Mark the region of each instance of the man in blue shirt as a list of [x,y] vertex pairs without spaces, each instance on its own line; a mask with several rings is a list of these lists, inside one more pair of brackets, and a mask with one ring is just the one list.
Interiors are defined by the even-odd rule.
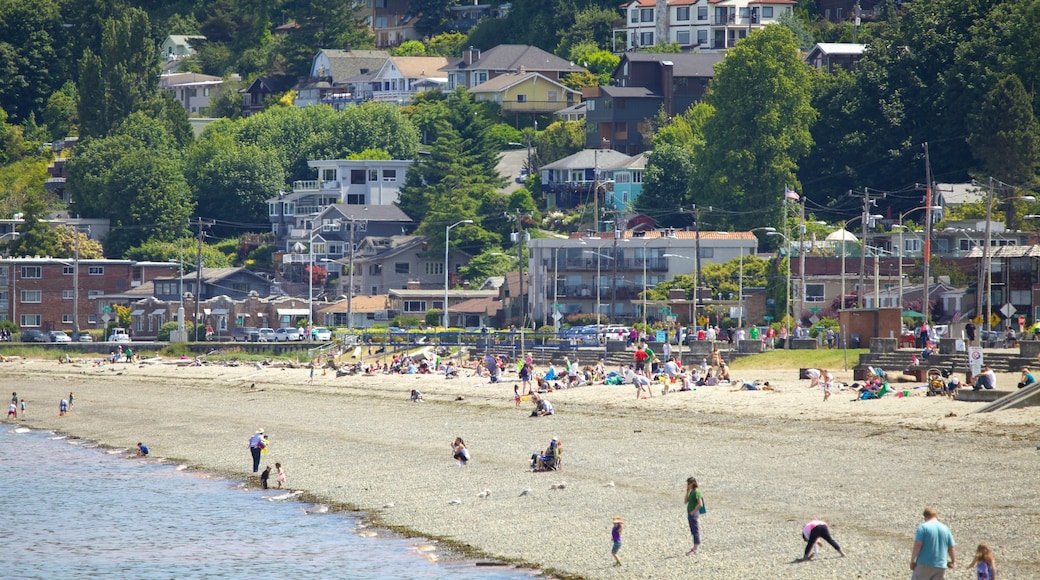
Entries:
[[948,527],[937,520],[937,511],[931,507],[926,507],[923,514],[925,521],[917,527],[915,535],[911,559],[910,568],[913,572],[911,580],[944,580],[946,570],[955,568],[955,559],[954,540]]
[[253,472],[256,473],[259,471],[259,465],[262,451],[266,445],[265,436],[263,429],[258,429],[255,433],[249,440],[249,446],[253,461]]
[[143,445],[141,442],[137,442],[137,447],[139,451],[139,455],[142,456],[146,456],[149,454],[149,450],[147,446]]

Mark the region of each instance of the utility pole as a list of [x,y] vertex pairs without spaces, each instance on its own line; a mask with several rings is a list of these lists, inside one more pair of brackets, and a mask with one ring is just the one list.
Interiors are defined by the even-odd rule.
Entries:
[[[867,238],[868,232],[867,233],[870,217],[870,210],[871,206],[876,206],[876,199],[871,199],[871,193],[869,189],[864,187],[862,193],[850,192],[853,197],[862,197],[864,201],[862,217],[861,218],[861,241],[862,245],[858,283],[857,290],[857,305],[861,310],[865,305],[864,295],[865,281],[866,255],[868,248]],[[885,194],[880,194],[883,199]]]
[[[78,335],[80,330],[79,321],[79,264],[80,254],[79,231],[77,226],[74,230],[75,251],[74,268],[74,284],[73,307],[73,322],[74,334]],[[79,340],[78,336],[72,340]]]
[[931,248],[932,226],[931,211],[932,201],[932,182],[928,144],[926,141],[923,145],[925,157],[926,182],[925,187],[925,236],[923,250],[923,291],[922,312],[925,324],[930,321],[930,270]]
[[[355,240],[356,222],[359,221],[355,216],[351,215],[346,218],[350,222],[349,249],[349,257],[348,290],[347,294],[348,304],[348,329],[353,329],[353,305],[354,283],[354,272]],[[360,220],[362,231],[367,231],[367,220]],[[446,262],[444,268],[448,268]]]
[[695,255],[695,273],[694,296],[694,329],[698,323],[698,316],[700,289],[701,281],[702,277],[701,272],[701,255],[699,242],[700,238],[699,234],[700,230],[699,226],[700,222],[700,208],[694,204],[693,211],[694,209]]
[[805,310],[805,291],[806,287],[805,280],[805,243],[806,229],[805,220],[806,196],[802,194],[800,208],[800,225],[799,248],[799,260],[800,264],[799,273],[799,304],[798,315],[800,316]]
[[202,246],[205,235],[205,228],[213,226],[215,222],[211,220],[205,220],[200,217],[195,221],[198,228],[198,238],[196,268],[196,285],[194,295],[194,313],[192,337],[192,342],[197,341],[198,331],[199,313],[201,294],[202,272]]

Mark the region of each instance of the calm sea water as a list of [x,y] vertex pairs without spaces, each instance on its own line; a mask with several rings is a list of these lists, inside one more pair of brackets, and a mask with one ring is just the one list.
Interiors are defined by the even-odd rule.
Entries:
[[[396,538],[381,530],[377,538],[356,535],[357,520],[344,514],[308,514],[303,510],[315,507],[297,502],[264,500],[284,491],[243,491],[232,481],[205,478],[169,465],[127,458],[39,432],[15,433],[9,424],[0,426],[0,531],[0,578],[266,578],[507,579],[531,578],[530,574],[513,568],[477,567],[473,561],[460,561],[441,551],[425,552],[431,542]],[[431,556],[451,561],[432,562]]]

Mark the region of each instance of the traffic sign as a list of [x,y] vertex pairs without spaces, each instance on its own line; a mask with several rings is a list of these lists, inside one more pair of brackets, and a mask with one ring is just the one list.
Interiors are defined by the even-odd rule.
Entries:
[[991,328],[999,325],[1001,321],[1001,317],[997,314],[992,312],[991,316],[990,323]]
[[102,319],[105,324],[106,324],[111,320],[111,316],[107,313],[102,316]]
[[555,311],[552,316],[552,319],[557,322],[564,318],[562,314],[558,311]]
[[774,317],[769,315],[765,315],[764,317],[763,315],[763,319],[768,322],[774,320]]
[[107,313],[111,313],[112,311],[112,307],[108,305],[107,305],[102,309]]
[[809,310],[813,312],[818,312],[822,311],[822,308],[818,307],[810,307]]
[[1005,317],[1009,318],[1013,316],[1018,310],[1010,303],[1006,303],[1000,310],[1000,311]]

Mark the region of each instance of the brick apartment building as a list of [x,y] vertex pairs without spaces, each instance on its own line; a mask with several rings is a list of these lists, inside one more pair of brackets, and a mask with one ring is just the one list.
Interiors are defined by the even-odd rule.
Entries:
[[12,320],[22,329],[37,329],[45,332],[53,330],[74,331],[77,325],[82,330],[99,328],[103,326],[104,308],[114,303],[126,306],[123,302],[101,299],[102,296],[121,293],[158,277],[169,277],[177,272],[177,265],[164,262],[139,262],[128,260],[109,260],[103,259],[79,260],[77,277],[75,260],[44,257],[0,258],[0,320]]

